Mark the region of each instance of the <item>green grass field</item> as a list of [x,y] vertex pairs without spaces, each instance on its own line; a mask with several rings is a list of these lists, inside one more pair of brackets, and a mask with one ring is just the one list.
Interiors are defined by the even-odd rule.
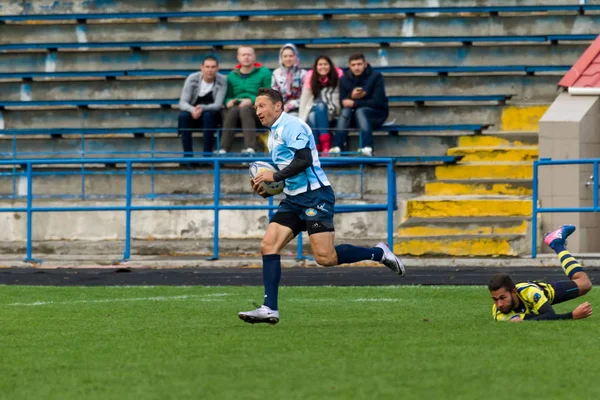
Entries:
[[[600,397],[600,349],[598,337],[600,316],[595,315],[586,320],[530,323],[499,323],[491,321],[491,301],[485,287],[282,287],[280,297],[281,322],[276,326],[244,324],[235,313],[253,308],[251,300],[261,300],[261,287],[24,287],[0,286],[0,399],[430,399],[534,398],[553,399],[583,399]],[[585,300],[579,299],[556,307],[559,312],[566,312]],[[600,306],[600,291],[592,291],[585,299]]]

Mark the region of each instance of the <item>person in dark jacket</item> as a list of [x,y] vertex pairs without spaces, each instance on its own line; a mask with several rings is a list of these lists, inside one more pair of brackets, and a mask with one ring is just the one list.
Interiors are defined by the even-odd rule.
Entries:
[[348,129],[353,126],[357,126],[360,132],[362,143],[360,151],[365,156],[373,156],[373,130],[381,127],[388,117],[389,108],[382,74],[373,70],[362,53],[355,53],[349,57],[349,69],[340,80],[340,98],[342,109],[337,125],[337,129],[334,140],[334,147],[331,148],[330,153],[339,153],[345,148],[348,135]]

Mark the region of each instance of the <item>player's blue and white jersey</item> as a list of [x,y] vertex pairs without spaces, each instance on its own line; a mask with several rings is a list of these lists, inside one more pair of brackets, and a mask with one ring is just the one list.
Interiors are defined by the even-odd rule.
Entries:
[[293,159],[296,150],[307,148],[311,150],[313,165],[297,175],[285,180],[285,186],[284,193],[288,195],[293,196],[320,188],[326,186],[331,186],[321,167],[313,135],[309,126],[298,118],[283,112],[271,127],[268,142],[268,148],[273,161],[280,170],[288,166]]

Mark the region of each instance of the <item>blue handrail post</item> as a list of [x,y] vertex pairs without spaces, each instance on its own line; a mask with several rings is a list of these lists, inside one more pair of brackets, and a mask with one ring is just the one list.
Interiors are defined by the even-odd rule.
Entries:
[[532,204],[532,246],[531,253],[534,260],[537,256],[537,212],[538,190],[538,163],[537,159],[533,164],[533,176],[532,189],[533,193]]
[[[151,189],[151,191],[150,198],[154,199],[156,198],[155,191],[155,164],[151,162],[150,167]],[[155,130],[152,130],[151,141],[151,158],[155,158],[155,134],[156,134]]]
[[388,190],[387,197],[387,212],[388,244],[393,250],[394,242],[394,214],[396,194],[395,191],[395,175],[394,162],[392,158],[387,165]]
[[125,207],[126,211],[125,232],[125,247],[123,259],[122,261],[127,261],[130,259],[131,245],[131,216],[132,194],[132,161],[127,161],[126,166],[126,203]]
[[[17,168],[18,170],[17,164],[13,164],[12,171],[12,198],[15,199],[17,191],[16,190],[16,180]],[[13,133],[12,150],[13,148],[12,155],[12,160],[16,160],[17,151],[17,147],[16,132]]]
[[33,187],[32,182],[32,165],[31,161],[27,161],[27,205],[26,209],[27,221],[27,234],[26,253],[26,257],[25,262],[32,262],[41,263],[42,260],[32,258],[32,220],[33,216],[32,205],[32,200],[33,196],[32,191]]
[[[86,164],[82,163],[81,168],[81,200],[85,200],[85,165]],[[85,159],[86,155],[85,148],[85,134],[82,130],[81,135],[81,159]]]
[[595,212],[599,211],[598,208],[598,172],[599,174],[598,160],[594,160],[593,171],[593,204],[594,210]]
[[216,159],[214,161],[215,174],[214,172],[214,221],[213,244],[213,256],[206,259],[208,260],[217,260],[219,257],[219,219],[220,197],[220,161]]

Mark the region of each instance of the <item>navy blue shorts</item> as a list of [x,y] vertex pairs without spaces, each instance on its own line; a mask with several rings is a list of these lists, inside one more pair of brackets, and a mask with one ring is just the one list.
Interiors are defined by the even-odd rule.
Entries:
[[561,281],[550,283],[554,289],[555,292],[553,304],[558,304],[579,297],[579,292],[577,284],[573,281],[569,280],[570,281]]
[[294,196],[288,196],[280,203],[277,211],[270,221],[290,228],[293,232],[295,236],[304,231],[308,231],[309,235],[322,232],[330,232],[334,231],[334,225],[333,221],[335,200],[334,192],[330,186],[326,186],[315,190],[307,192]]

